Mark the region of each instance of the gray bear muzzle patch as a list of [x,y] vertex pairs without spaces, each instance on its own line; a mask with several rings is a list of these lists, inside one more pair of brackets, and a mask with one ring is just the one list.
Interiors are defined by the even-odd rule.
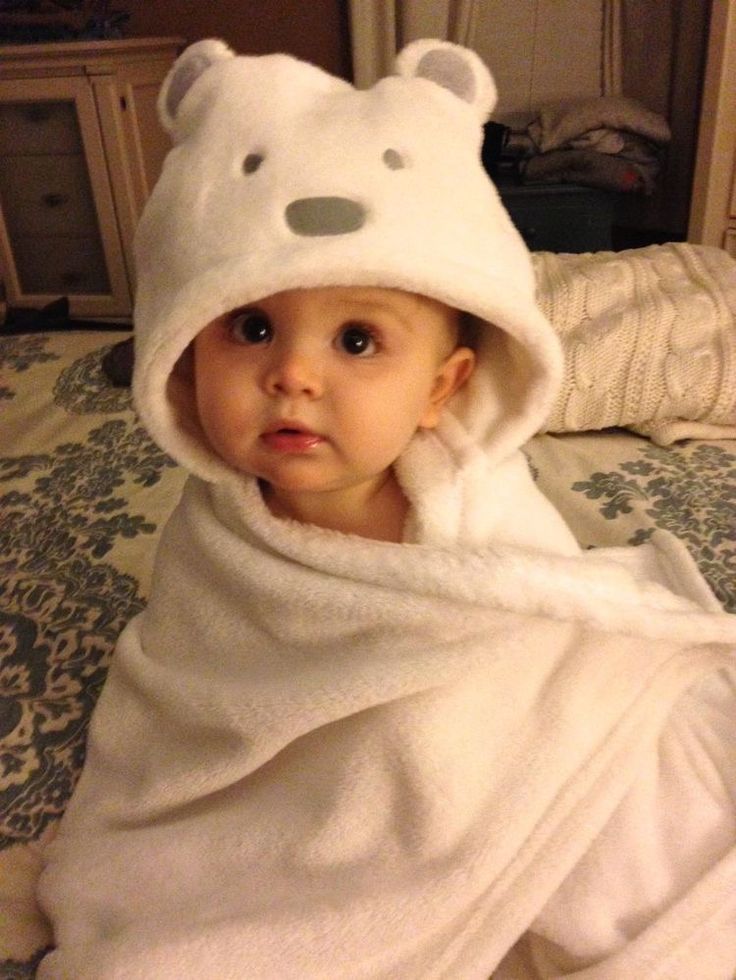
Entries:
[[362,227],[366,218],[366,210],[361,204],[348,198],[338,197],[311,197],[294,200],[287,207],[285,213],[287,222],[291,230],[298,235],[311,236],[339,235],[356,231]]

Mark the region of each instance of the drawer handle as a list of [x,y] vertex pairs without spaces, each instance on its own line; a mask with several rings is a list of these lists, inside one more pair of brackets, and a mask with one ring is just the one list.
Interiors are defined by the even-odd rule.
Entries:
[[56,208],[68,202],[68,196],[58,193],[51,192],[43,195],[41,199],[46,206],[50,208]]

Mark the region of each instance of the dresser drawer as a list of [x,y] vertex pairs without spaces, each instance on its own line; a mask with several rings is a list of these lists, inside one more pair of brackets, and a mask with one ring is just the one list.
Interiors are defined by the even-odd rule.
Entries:
[[16,237],[14,243],[14,256],[16,269],[23,293],[28,294],[56,296],[82,294],[107,294],[110,290],[110,283],[106,268],[104,252],[99,237],[62,237],[39,236],[35,237]]
[[[158,122],[154,109],[159,88],[185,42],[177,37],[71,41],[60,44],[0,46],[0,278],[9,305],[38,308],[61,296],[69,296],[72,318],[117,318],[130,316],[134,271],[133,241],[136,225],[170,140]],[[69,7],[71,0],[58,0],[58,5]]]
[[0,155],[82,153],[82,143],[77,115],[74,102],[70,100],[44,101],[33,102],[6,102],[0,105]]
[[24,237],[47,236],[88,236],[97,234],[97,219],[84,157],[80,154],[57,156],[0,156],[0,200],[9,234]]
[[611,250],[614,203],[614,195],[596,189],[570,184],[550,185],[509,185],[499,184],[498,189],[504,204],[530,250],[576,253]]

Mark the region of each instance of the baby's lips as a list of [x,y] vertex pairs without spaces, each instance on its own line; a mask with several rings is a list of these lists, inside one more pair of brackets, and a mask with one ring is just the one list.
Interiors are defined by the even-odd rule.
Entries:
[[262,441],[272,450],[283,453],[307,453],[325,441],[323,437],[306,429],[284,426],[265,432],[261,437]]

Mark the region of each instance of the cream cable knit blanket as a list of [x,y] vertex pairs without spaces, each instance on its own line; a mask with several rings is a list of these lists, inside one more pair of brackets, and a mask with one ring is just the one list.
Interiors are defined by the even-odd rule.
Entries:
[[572,255],[537,253],[534,257],[539,303],[560,336],[565,354],[564,382],[545,430],[553,432],[578,431],[618,426],[635,429],[663,446],[684,438],[720,438],[736,436],[736,263],[725,251],[706,246],[675,243],[615,253]]

